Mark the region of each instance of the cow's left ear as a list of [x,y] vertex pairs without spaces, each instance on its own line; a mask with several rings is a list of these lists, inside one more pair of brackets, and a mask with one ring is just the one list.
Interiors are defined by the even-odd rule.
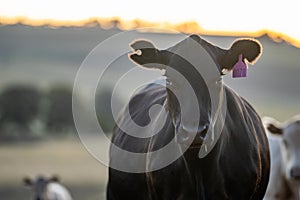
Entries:
[[60,178],[56,175],[53,175],[49,180],[49,181],[54,182],[60,182]]
[[264,125],[267,130],[271,133],[277,135],[282,135],[283,131],[281,124],[276,120],[272,118],[268,117],[264,117],[263,120]]
[[24,185],[28,186],[32,186],[33,185],[32,180],[28,177],[24,177],[23,180]]
[[249,63],[253,64],[257,61],[260,56],[262,52],[262,46],[258,40],[248,38],[246,39],[240,39],[236,40],[226,52],[224,56],[222,57],[221,61],[222,69],[231,70],[232,70],[233,66],[238,62],[240,54],[241,56],[242,54],[242,61],[246,64],[245,60]]

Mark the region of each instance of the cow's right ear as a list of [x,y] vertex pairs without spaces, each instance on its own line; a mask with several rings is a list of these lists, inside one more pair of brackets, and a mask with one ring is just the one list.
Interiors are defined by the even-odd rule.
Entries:
[[32,186],[33,185],[32,180],[28,177],[24,177],[23,180],[24,185],[27,186]]
[[283,132],[281,124],[276,120],[272,118],[268,117],[264,117],[263,120],[263,122],[267,130],[271,133],[277,135],[282,135]]
[[133,50],[133,54],[129,54],[130,59],[137,64],[147,68],[158,69],[164,69],[166,68],[163,57],[161,51],[156,48],[152,42],[145,40],[137,40],[130,44],[130,45]]

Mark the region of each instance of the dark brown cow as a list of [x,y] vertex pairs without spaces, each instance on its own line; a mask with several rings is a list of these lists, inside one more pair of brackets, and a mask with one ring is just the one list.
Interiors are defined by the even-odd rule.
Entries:
[[[243,63],[248,62],[252,63],[261,55],[261,46],[257,40],[245,39],[235,41],[229,50],[225,50],[211,44],[196,35],[192,35],[174,46],[166,50],[159,50],[149,41],[136,41],[131,45],[135,51],[130,57],[134,62],[147,68],[154,68],[166,70],[166,87],[162,85],[153,83],[148,85],[131,98],[128,107],[129,112],[125,112],[119,116],[119,124],[114,129],[112,143],[122,149],[135,153],[145,153],[144,163],[139,163],[119,153],[112,146],[110,152],[110,160],[109,179],[107,191],[107,199],[135,199],[139,200],[150,199],[207,199],[211,200],[226,199],[236,200],[257,199],[263,199],[269,179],[269,148],[263,125],[259,116],[250,104],[231,89],[222,83],[222,76],[225,71],[230,71],[238,61],[239,55]],[[213,121],[212,102],[207,84],[216,84],[224,89],[226,101],[225,107],[226,111],[224,126],[216,143],[208,154],[199,159],[199,152],[208,136],[207,132]],[[179,148],[187,144],[191,146],[177,159],[163,168],[151,170],[147,170],[149,166],[149,158],[147,153],[159,150],[170,143],[175,137]],[[120,127],[130,126],[130,119],[140,126],[146,127],[151,121],[158,122],[162,114],[158,112],[151,117],[151,109],[152,105],[161,105],[167,113],[161,130],[156,134],[149,137],[138,138],[127,133]],[[202,55],[197,55],[188,45],[194,41],[199,47],[204,49],[213,61],[216,72],[205,80],[188,60],[175,53],[174,49],[187,53],[187,57],[199,58],[197,62],[201,68],[203,62]],[[191,117],[197,108],[191,106],[190,101],[192,94],[187,93],[181,81],[172,70],[174,69],[185,77],[195,93],[199,108],[200,116],[199,120]],[[136,173],[117,170],[113,165],[118,162],[128,163],[133,167],[141,164],[145,165],[145,172]],[[159,156],[154,158],[153,162],[162,162]],[[154,123],[150,130],[154,130],[159,123]],[[182,101],[178,100],[178,96],[183,96]],[[191,129],[196,130],[196,134],[192,134]],[[177,92],[176,96],[173,91]]]

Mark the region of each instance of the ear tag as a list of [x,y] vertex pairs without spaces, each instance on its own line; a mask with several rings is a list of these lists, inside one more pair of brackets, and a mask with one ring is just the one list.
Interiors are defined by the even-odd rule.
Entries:
[[235,78],[246,77],[247,75],[247,68],[246,64],[242,61],[243,56],[241,53],[239,56],[238,62],[234,65],[233,70],[232,77]]

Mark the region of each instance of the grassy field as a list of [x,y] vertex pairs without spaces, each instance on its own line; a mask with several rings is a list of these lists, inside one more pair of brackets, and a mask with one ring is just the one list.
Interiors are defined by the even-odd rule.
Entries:
[[46,141],[17,143],[11,144],[1,144],[0,147],[0,199],[11,200],[19,200],[30,199],[31,194],[30,190],[23,185],[22,180],[25,175],[32,177],[39,174],[43,174],[47,176],[54,174],[59,175],[62,183],[64,183],[71,192],[74,199],[85,199],[94,200],[105,199],[105,195],[107,176],[107,168],[94,159],[85,149],[78,138],[76,136],[66,139],[47,139]]

